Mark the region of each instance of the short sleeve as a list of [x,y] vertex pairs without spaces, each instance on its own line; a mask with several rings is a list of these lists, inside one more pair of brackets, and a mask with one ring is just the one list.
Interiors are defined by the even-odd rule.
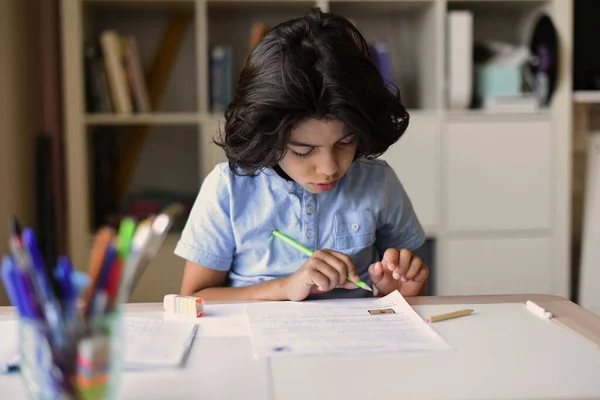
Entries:
[[389,248],[405,248],[413,251],[422,246],[425,240],[425,233],[419,221],[409,197],[392,168],[386,162],[384,178],[384,185],[385,203],[379,215],[376,243],[378,250],[382,253]]
[[235,248],[235,244],[230,216],[231,193],[228,176],[217,165],[207,176],[203,182],[198,195],[193,205],[188,219],[185,225],[180,239],[175,248],[174,253],[187,260],[206,267],[221,271],[226,271],[230,269]]

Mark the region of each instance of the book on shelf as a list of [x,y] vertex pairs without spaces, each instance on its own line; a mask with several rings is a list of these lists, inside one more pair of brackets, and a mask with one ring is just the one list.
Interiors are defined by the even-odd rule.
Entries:
[[86,106],[86,112],[109,113],[113,111],[106,77],[105,68],[100,51],[99,46],[87,43],[85,47],[85,80]]
[[255,21],[251,27],[249,36],[248,49],[248,53],[244,60],[244,65],[249,54],[255,46],[266,34],[270,29],[268,25],[261,21]]
[[225,45],[214,45],[210,51],[210,73],[211,77],[210,86],[210,103],[211,111],[215,113],[223,113],[226,109],[232,99],[232,92],[233,88],[232,81],[232,50],[231,46]]
[[145,74],[142,65],[136,38],[131,35],[124,36],[113,30],[105,30],[100,33],[97,43],[87,43],[85,51],[85,63],[87,111],[91,113],[114,113],[119,114],[150,113],[151,109]]
[[379,71],[386,86],[394,84],[394,73],[390,53],[389,47],[387,42],[382,40],[375,40],[370,45],[371,57],[374,63]]
[[[209,82],[210,108],[211,112],[221,114],[225,111],[232,100],[234,91],[233,48],[230,44],[215,44],[210,46],[209,53]],[[243,58],[243,63],[242,68],[245,64],[248,56],[254,47],[264,35],[268,32],[269,28],[263,21],[255,21],[250,28],[247,52]]]
[[[385,40],[378,38],[371,40],[367,37],[369,56],[379,72],[385,85],[392,91],[392,85],[398,86],[400,83],[395,81],[397,74],[398,65],[393,64],[390,44]],[[358,29],[360,29],[358,22],[352,18],[347,19]]]

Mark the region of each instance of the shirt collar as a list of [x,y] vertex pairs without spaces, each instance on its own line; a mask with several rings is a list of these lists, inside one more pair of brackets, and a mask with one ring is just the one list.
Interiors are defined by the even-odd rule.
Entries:
[[274,188],[285,191],[289,193],[296,193],[300,187],[302,189],[298,183],[293,180],[287,180],[281,176],[272,168],[266,168],[261,171],[266,176],[267,176],[272,183]]

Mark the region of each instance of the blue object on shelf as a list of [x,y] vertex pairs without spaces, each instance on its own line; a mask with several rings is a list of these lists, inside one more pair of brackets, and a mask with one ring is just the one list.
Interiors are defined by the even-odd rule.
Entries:
[[521,94],[522,80],[522,71],[520,65],[485,64],[478,67],[476,73],[477,85],[476,85],[478,94],[482,99],[491,96],[513,96]]

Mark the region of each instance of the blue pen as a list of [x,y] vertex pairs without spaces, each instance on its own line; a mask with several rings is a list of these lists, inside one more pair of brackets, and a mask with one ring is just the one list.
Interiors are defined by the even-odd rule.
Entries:
[[4,256],[2,262],[1,272],[3,284],[4,286],[10,301],[17,310],[19,315],[23,317],[27,317],[26,312],[22,304],[20,294],[17,290],[15,286],[15,277],[13,273],[15,271],[15,267],[13,262],[8,256]]
[[60,291],[60,296],[63,308],[63,313],[69,321],[72,321],[75,315],[75,302],[76,298],[72,280],[72,268],[68,257],[64,256],[60,256],[54,271],[54,279],[58,282]]
[[19,301],[23,309],[25,318],[36,319],[40,319],[42,316],[35,299],[35,296],[32,284],[28,275],[24,270],[14,267],[11,274],[14,282],[15,291],[19,297]]
[[29,256],[31,263],[37,277],[40,287],[37,289],[42,291],[46,301],[52,298],[54,294],[53,291],[53,277],[47,271],[42,257],[38,249],[34,233],[31,229],[25,228],[22,232],[22,239],[23,247]]
[[35,280],[34,284],[42,306],[43,312],[51,332],[53,339],[58,346],[63,346],[65,343],[64,328],[61,317],[60,305],[54,295],[51,285],[53,277],[47,273],[44,264],[37,246],[34,234],[31,229],[27,228],[22,231],[22,240],[26,258],[29,256],[30,266],[32,270],[32,274]]

